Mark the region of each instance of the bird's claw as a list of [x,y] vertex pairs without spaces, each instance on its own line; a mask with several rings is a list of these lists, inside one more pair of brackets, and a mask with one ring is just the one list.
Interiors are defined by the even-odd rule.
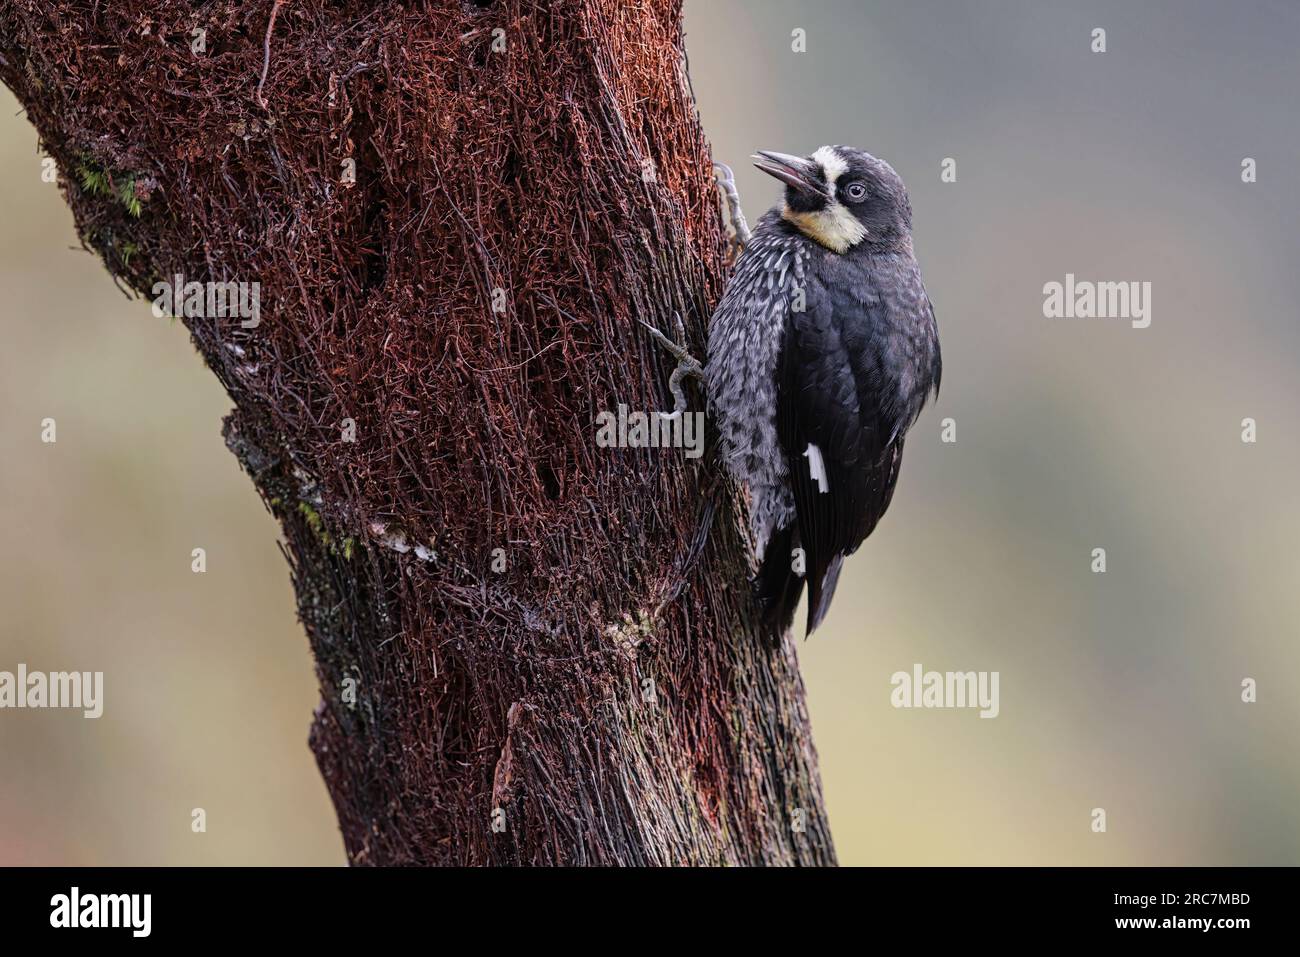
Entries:
[[670,412],[659,412],[660,416],[665,419],[677,419],[684,413],[687,407],[687,401],[682,383],[685,378],[704,379],[704,366],[690,353],[686,343],[685,327],[680,315],[675,315],[675,322],[678,339],[675,343],[657,328],[644,320],[640,320],[656,342],[676,359],[678,364],[669,377],[669,387],[674,399],[674,410]]
[[733,171],[726,163],[714,163],[715,177],[723,203],[727,225],[729,252],[729,261],[733,264],[750,241],[751,234],[744,215],[736,186]]

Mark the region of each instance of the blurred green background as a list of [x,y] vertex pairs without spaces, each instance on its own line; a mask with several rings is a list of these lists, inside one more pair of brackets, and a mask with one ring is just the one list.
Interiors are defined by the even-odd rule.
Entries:
[[[1296,90],[1300,89],[1300,9],[1290,2],[793,2],[687,2],[692,83],[717,159],[733,164],[751,222],[777,198],[776,184],[746,164],[755,147],[806,154],[825,142],[857,145],[891,161],[911,187],[918,253],[939,318],[945,361],[943,393],[915,427],[890,515],[847,567],[828,625],[800,649],[840,860],[850,864],[1300,864],[1300,555],[1300,355]],[[305,741],[316,687],[274,526],[218,434],[228,402],[180,327],[119,294],[96,259],[80,250],[57,187],[41,181],[35,134],[8,91],[0,91],[0,527],[0,669],[104,670],[106,711],[97,722],[66,712],[0,711],[0,864],[343,863],[333,812]],[[1042,286],[1070,272],[1082,279],[1152,282],[1153,324],[1142,331],[1117,321],[1043,319]],[[1000,671],[1001,714],[892,709],[889,676],[918,662],[928,669]],[[42,418],[58,420],[58,443],[40,444]],[[190,572],[191,548],[207,548],[208,573]],[[1240,421],[1258,419],[1258,444],[1240,442]],[[1258,703],[1240,702],[1242,678],[1259,680]],[[1092,548],[1107,548],[1107,574],[1091,573]],[[1090,53],[1092,28],[1106,28],[1108,52]],[[1091,808],[1107,809],[1108,832],[1091,832]],[[1258,183],[1240,181],[1245,156],[1258,160]],[[207,810],[207,833],[190,832],[192,808]],[[957,442],[939,442],[942,418],[956,420]],[[939,181],[943,158],[956,159],[957,182]],[[792,30],[806,30],[807,53],[792,53]]]

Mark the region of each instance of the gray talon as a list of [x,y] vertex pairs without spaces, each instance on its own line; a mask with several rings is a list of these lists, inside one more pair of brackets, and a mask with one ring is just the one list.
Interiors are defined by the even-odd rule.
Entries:
[[714,163],[715,175],[723,201],[727,221],[730,250],[730,260],[733,264],[750,241],[751,234],[744,215],[734,178],[734,173],[728,165],[723,163]]
[[687,401],[683,386],[683,380],[687,378],[704,379],[704,366],[690,353],[685,343],[686,339],[684,324],[680,315],[675,315],[675,322],[678,338],[677,343],[670,339],[654,326],[641,319],[641,324],[646,327],[655,341],[679,361],[669,378],[669,386],[674,399],[674,410],[670,412],[659,412],[660,416],[665,419],[677,419],[687,409]]

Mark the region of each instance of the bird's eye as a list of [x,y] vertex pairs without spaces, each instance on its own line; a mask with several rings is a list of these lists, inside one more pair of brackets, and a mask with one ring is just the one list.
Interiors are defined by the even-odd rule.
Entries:
[[867,191],[866,187],[860,182],[852,182],[846,186],[846,194],[849,199],[856,202],[860,201],[865,198]]

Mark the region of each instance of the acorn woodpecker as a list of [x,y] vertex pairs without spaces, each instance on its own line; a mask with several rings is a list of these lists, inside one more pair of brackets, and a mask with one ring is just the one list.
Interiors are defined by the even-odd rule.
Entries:
[[889,164],[865,152],[841,146],[823,146],[807,158],[760,150],[754,165],[786,184],[784,202],[764,214],[737,260],[735,271],[711,320],[705,374],[710,405],[718,425],[723,460],[731,475],[750,489],[752,530],[762,565],[753,584],[767,634],[778,643],[792,623],[806,577],[809,589],[808,634],[823,621],[832,598],[843,558],[857,549],[886,511],[898,476],[905,436],[932,390],[937,395],[942,370],[935,317],[913,252],[910,204],[903,182]]

